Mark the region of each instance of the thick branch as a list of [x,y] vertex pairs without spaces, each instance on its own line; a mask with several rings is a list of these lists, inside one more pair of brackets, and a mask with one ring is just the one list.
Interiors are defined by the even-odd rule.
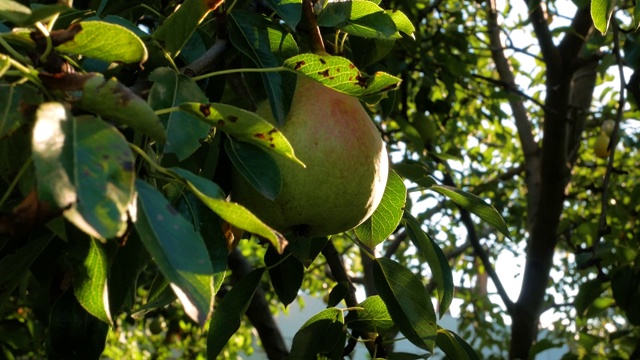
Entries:
[[[281,333],[274,320],[263,290],[258,287],[248,308],[246,314],[250,321],[257,331],[263,346],[267,355],[270,360],[284,359],[289,353]],[[248,261],[242,256],[238,250],[235,250],[230,253],[228,260],[228,267],[232,270],[234,275],[239,279],[247,275],[253,269]]]
[[572,21],[570,28],[562,40],[558,47],[560,55],[563,59],[576,59],[586,39],[593,28],[593,21],[590,14],[590,7],[586,5],[583,9],[578,9]]

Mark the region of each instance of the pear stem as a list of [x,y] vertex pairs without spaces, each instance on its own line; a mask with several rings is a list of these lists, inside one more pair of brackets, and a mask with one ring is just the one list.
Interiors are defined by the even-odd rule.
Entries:
[[316,16],[313,10],[313,4],[312,0],[303,0],[303,13],[305,17],[306,21],[308,25],[311,37],[311,45],[313,52],[317,54],[322,53],[326,53],[326,51],[322,37],[317,22]]

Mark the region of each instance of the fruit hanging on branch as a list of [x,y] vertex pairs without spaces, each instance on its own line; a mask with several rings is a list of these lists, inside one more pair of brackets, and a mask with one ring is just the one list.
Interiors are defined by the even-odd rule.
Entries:
[[[269,225],[282,233],[306,236],[325,236],[347,231],[359,225],[370,216],[380,203],[386,184],[389,166],[386,148],[379,132],[357,98],[340,93],[305,76],[299,74],[290,111],[281,130],[293,147],[298,158],[305,164],[306,168],[288,160],[275,157],[281,171],[282,189],[274,201],[267,199],[254,189],[239,172],[235,171],[232,176],[232,198],[249,209]],[[259,106],[256,113],[275,124],[268,101]]]

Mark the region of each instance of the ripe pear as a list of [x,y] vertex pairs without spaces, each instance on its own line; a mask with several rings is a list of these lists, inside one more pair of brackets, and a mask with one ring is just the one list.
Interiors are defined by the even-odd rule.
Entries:
[[615,121],[610,119],[604,121],[601,127],[601,132],[605,133],[608,137],[612,136],[614,128],[615,128]]
[[[237,170],[232,173],[232,199],[245,206],[271,227],[283,233],[311,237],[332,235],[352,229],[367,219],[379,205],[386,185],[389,168],[387,152],[380,134],[367,113],[356,98],[337,92],[306,76],[299,75],[289,114],[280,130],[290,142],[298,158],[305,164],[306,168],[290,160],[274,156],[281,170],[282,188],[274,202],[265,198],[250,185]],[[275,124],[268,101],[259,106],[256,113]]]

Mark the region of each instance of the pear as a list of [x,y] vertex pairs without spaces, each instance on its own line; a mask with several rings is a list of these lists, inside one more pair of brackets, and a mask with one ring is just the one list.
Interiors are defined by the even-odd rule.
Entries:
[[[279,156],[275,157],[281,171],[282,189],[274,201],[267,199],[254,189],[238,171],[233,171],[231,184],[233,200],[245,206],[268,225],[284,234],[313,237],[326,236],[343,232],[358,226],[370,216],[380,203],[386,184],[389,168],[389,162],[385,146],[380,134],[367,113],[356,98],[337,92],[306,76],[299,75],[290,110],[280,131],[287,137],[299,159],[305,164],[307,168]],[[256,113],[275,124],[268,101],[259,106]]]
[[601,132],[596,139],[594,146],[595,153],[597,157],[602,158],[607,158],[610,154],[610,152],[608,148],[610,140],[610,138],[606,133],[602,132]]

